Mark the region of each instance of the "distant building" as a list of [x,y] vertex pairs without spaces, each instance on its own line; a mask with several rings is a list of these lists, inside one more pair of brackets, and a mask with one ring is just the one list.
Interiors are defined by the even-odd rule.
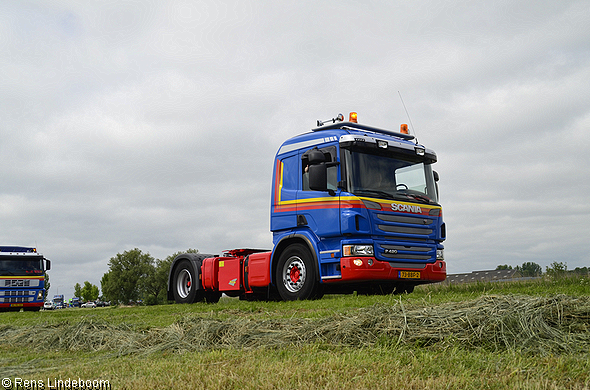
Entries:
[[523,276],[520,271],[513,269],[507,270],[494,270],[474,271],[470,273],[447,275],[446,284],[451,284],[483,282],[506,281],[521,279]]

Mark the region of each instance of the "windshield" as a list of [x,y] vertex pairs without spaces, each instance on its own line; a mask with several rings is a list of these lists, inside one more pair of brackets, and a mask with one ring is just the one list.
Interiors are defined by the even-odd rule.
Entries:
[[353,151],[345,149],[346,179],[348,191],[356,195],[369,196],[391,199],[397,199],[421,203],[438,203],[438,198],[431,164],[408,156],[395,154],[373,154],[362,151]]
[[0,275],[3,276],[11,275],[14,276],[37,275],[43,274],[42,262],[41,258],[24,258],[24,256],[19,256],[19,258],[13,258],[6,256],[0,256]]

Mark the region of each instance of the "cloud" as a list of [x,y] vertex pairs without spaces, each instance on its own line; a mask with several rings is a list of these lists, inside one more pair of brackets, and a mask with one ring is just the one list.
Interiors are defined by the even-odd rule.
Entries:
[[446,254],[449,272],[465,272],[507,264],[567,262],[569,268],[588,265],[585,221],[590,215],[586,200],[590,113],[587,89],[590,81],[590,11],[584,1],[552,2],[441,3],[428,0],[416,2],[302,2],[280,5],[262,2],[111,2],[90,4],[75,2],[24,2],[0,4],[0,47],[6,55],[0,59],[0,181],[4,183],[0,192],[0,239],[4,244],[35,245],[53,261],[52,284],[70,296],[75,282],[99,283],[110,257],[136,246],[160,259],[188,247],[215,253],[236,247],[270,247],[269,219],[270,183],[274,154],[284,140],[314,127],[316,121],[357,110],[361,122],[394,129],[409,121],[399,96],[401,92],[418,139],[438,153],[441,196],[447,228]]

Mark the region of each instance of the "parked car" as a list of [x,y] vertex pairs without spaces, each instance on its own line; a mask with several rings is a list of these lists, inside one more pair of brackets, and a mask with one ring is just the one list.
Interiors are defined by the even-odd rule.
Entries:
[[92,301],[89,301],[87,302],[83,304],[82,303],[82,307],[87,308],[96,308],[96,304]]
[[43,307],[45,311],[46,310],[51,310],[55,309],[55,307],[53,303],[51,302],[45,302]]

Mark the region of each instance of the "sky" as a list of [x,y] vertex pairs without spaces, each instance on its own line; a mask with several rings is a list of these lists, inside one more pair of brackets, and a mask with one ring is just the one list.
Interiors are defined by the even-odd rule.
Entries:
[[111,258],[135,247],[159,260],[190,247],[209,254],[240,247],[272,248],[269,229],[272,162],[283,140],[312,129],[317,121],[357,111],[360,123],[397,130],[400,124],[410,122],[410,129],[425,146],[436,151],[443,216],[447,227],[445,254],[449,274],[534,262],[545,268],[555,262],[566,262],[568,269],[590,265],[590,1],[354,1],[114,1],[89,2],[65,1],[2,1],[0,9],[0,245],[34,246],[52,261],[50,294],[73,295],[74,285],[88,281],[98,286]]

